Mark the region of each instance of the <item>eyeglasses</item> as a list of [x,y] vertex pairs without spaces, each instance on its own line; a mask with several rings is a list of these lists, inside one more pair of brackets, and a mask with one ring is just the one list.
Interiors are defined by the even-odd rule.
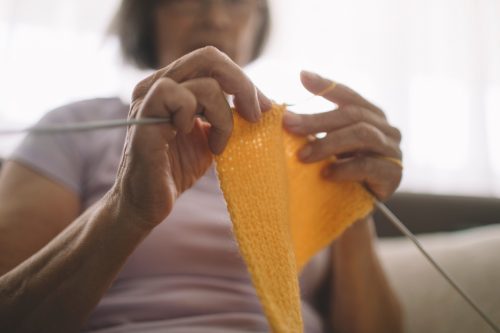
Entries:
[[199,15],[216,4],[222,7],[231,15],[240,17],[249,14],[253,9],[262,8],[265,4],[265,0],[170,0],[165,3],[170,9],[174,10],[177,14],[184,15]]

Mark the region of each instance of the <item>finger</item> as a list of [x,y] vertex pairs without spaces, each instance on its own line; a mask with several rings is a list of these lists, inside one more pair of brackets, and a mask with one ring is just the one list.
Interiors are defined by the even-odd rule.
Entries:
[[264,94],[258,93],[256,88],[249,78],[245,75],[241,68],[236,64],[226,55],[214,47],[209,46],[194,51],[184,56],[168,66],[145,79],[139,83],[134,91],[134,96],[142,93],[156,80],[160,77],[169,77],[178,82],[201,77],[210,77],[218,81],[224,92],[235,96],[234,102],[237,110],[247,121],[257,121],[261,115],[261,111],[266,110],[270,108],[271,102]]
[[215,79],[209,78],[199,78],[187,81],[181,85],[190,90],[194,95],[205,117],[211,126],[208,136],[208,143],[211,150],[214,154],[220,154],[226,146],[232,131],[233,125],[233,119],[231,109],[219,84]]
[[186,133],[191,131],[193,127],[197,103],[194,95],[188,90],[169,78],[161,78],[155,82],[145,97],[138,115],[139,118],[145,117],[160,118],[170,118],[170,126],[174,129],[179,130]]
[[323,93],[320,95],[328,100],[335,103],[341,108],[351,104],[358,105],[373,111],[384,117],[385,116],[382,110],[364,98],[356,92],[343,84],[336,83],[332,90],[327,88],[332,86],[333,81],[322,77],[315,73],[307,71],[301,71],[301,81],[305,88],[314,94]]
[[323,170],[322,175],[327,179],[338,182],[353,181],[362,183],[374,194],[380,199],[387,199],[396,190],[400,183],[402,176],[402,170],[398,165],[386,160],[373,157],[359,156],[354,158],[345,160],[340,160],[335,163],[328,166]]
[[316,134],[322,132],[329,132],[358,123],[366,123],[375,126],[385,134],[399,142],[401,141],[401,134],[399,130],[388,123],[386,119],[371,111],[363,107],[355,105],[349,105],[339,109],[332,111],[308,115],[304,114],[297,114],[290,112],[286,112],[283,119],[285,128],[291,132],[300,135]]
[[260,107],[262,112],[266,112],[270,110],[271,110],[272,106],[273,105],[271,100],[267,97],[257,88],[257,94],[259,102]]
[[365,154],[375,154],[397,158],[401,158],[401,153],[398,143],[388,137],[373,125],[365,123],[359,123],[328,133],[324,138],[315,140],[305,145],[299,152],[299,158],[304,162],[311,163],[326,159],[332,156],[349,155],[360,153]]

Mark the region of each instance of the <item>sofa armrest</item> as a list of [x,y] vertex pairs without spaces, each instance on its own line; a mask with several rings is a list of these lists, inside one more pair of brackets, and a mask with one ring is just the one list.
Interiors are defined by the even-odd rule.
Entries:
[[[474,197],[441,195],[414,193],[405,193],[401,192],[394,195],[386,204],[402,221],[413,233],[428,233],[444,231],[451,231],[465,229],[485,225],[500,223],[500,198]],[[375,218],[378,235],[382,237],[392,237],[401,235],[399,231],[379,212],[375,212]]]

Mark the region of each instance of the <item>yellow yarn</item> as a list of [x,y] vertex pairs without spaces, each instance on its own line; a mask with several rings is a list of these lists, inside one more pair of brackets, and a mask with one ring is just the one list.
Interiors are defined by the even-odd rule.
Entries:
[[231,218],[236,238],[272,331],[281,333],[302,332],[303,326],[300,308],[300,293],[298,283],[298,273],[312,256],[330,243],[354,221],[367,215],[374,208],[371,196],[358,183],[332,183],[321,178],[320,171],[327,161],[311,164],[304,164],[297,160],[296,151],[308,140],[291,135],[282,129],[282,119],[285,106],[274,105],[271,110],[263,114],[262,120],[257,123],[248,123],[235,113],[233,134],[223,154],[216,157],[218,176]]

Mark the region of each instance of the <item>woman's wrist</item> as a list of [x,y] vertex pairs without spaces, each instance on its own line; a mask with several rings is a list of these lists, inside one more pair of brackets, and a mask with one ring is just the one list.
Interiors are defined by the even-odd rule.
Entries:
[[357,222],[342,235],[335,243],[332,250],[333,268],[331,298],[331,325],[336,331],[349,332],[401,332],[401,310],[396,297],[387,280],[375,249],[375,232],[372,218],[370,216]]
[[372,217],[367,215],[367,217],[356,222],[343,233],[334,243],[332,249],[333,253],[333,262],[335,266],[335,271],[345,271],[345,269],[367,269],[376,258],[375,246],[374,245],[375,234]]
[[109,192],[104,195],[101,201],[101,209],[104,210],[106,215],[109,216],[109,220],[120,225],[121,229],[125,228],[132,233],[136,233],[140,237],[146,237],[156,225],[146,220],[142,215],[135,211],[133,207],[124,198],[119,190],[114,186]]

